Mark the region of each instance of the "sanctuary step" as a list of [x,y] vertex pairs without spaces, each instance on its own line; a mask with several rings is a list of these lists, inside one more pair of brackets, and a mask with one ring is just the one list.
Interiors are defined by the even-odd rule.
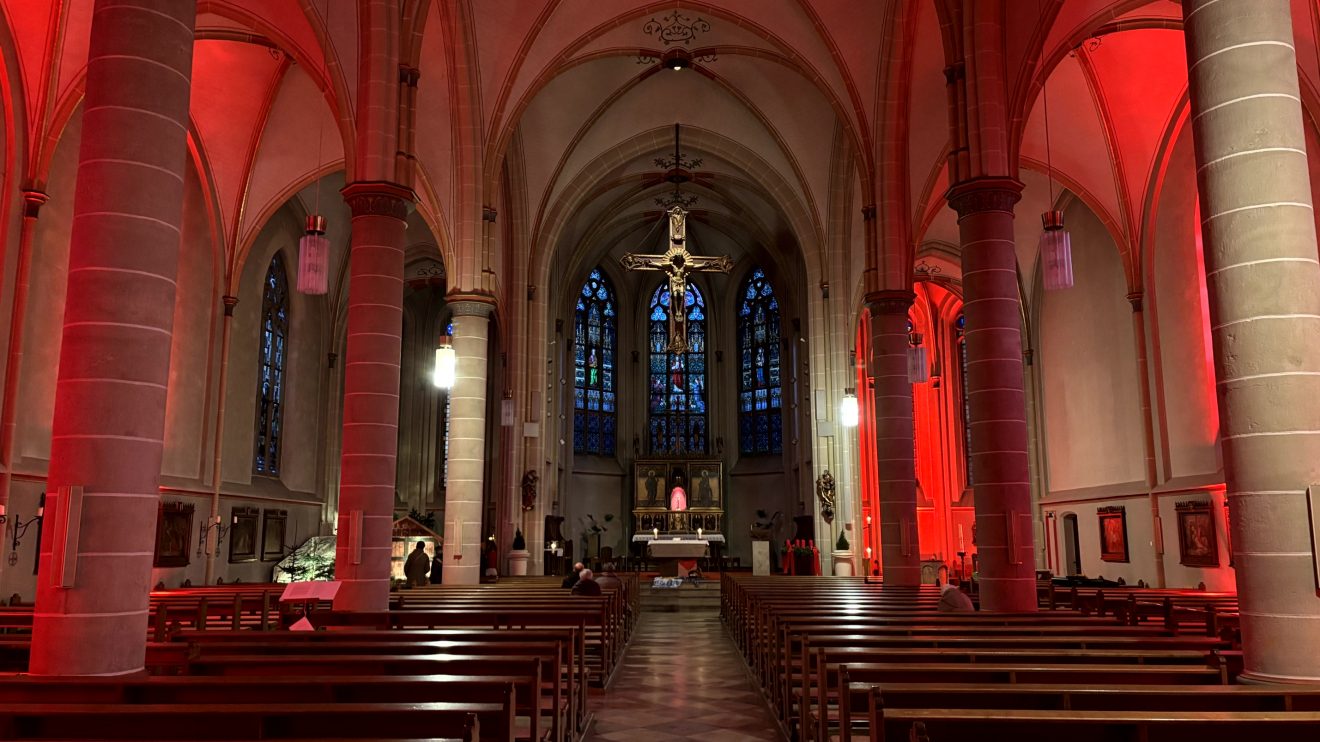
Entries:
[[681,586],[676,588],[657,588],[651,586],[651,578],[640,580],[639,599],[640,608],[643,613],[666,612],[703,612],[718,613],[720,608],[720,584],[718,580],[702,579],[695,585],[686,579]]

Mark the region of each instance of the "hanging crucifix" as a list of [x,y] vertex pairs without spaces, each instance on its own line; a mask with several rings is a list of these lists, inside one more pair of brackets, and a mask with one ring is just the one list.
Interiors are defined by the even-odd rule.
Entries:
[[686,299],[688,274],[692,272],[715,272],[728,273],[734,264],[729,256],[708,257],[692,255],[686,248],[686,217],[688,212],[681,206],[675,205],[668,212],[669,234],[669,246],[667,251],[660,255],[628,253],[621,258],[621,265],[628,270],[660,270],[668,276],[670,293],[669,321],[670,341],[667,350],[675,354],[688,352]]

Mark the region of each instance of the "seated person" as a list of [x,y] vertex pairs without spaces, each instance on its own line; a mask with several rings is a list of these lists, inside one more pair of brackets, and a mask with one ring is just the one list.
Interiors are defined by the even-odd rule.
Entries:
[[580,573],[584,568],[583,563],[578,562],[573,565],[572,571],[562,580],[561,587],[565,589],[571,589],[576,585],[580,578]]
[[941,596],[938,606],[938,612],[974,612],[975,608],[969,596],[960,589],[958,585],[951,582],[941,585]]
[[603,595],[601,587],[594,579],[593,572],[589,569],[583,569],[580,573],[579,579],[572,589],[570,593],[574,595],[597,596]]

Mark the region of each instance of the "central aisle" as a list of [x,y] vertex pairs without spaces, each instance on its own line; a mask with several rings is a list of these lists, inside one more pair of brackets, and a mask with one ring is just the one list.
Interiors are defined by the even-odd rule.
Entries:
[[586,741],[647,742],[662,740],[706,740],[710,742],[767,742],[779,739],[778,730],[759,693],[750,682],[742,659],[724,630],[716,613],[703,612],[650,613],[643,611],[635,635],[610,688],[588,698],[595,720]]

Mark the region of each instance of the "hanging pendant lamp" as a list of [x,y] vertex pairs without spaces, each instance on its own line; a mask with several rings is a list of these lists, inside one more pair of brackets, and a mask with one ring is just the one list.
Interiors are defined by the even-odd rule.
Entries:
[[305,235],[299,240],[299,252],[297,282],[297,290],[301,293],[309,295],[325,295],[328,290],[328,275],[329,243],[325,236],[326,228],[326,218],[319,214],[312,214],[307,217]]
[[1042,213],[1043,230],[1039,244],[1044,284],[1044,288],[1049,291],[1071,288],[1074,284],[1070,239],[1070,235],[1064,228],[1063,213],[1057,209]]

